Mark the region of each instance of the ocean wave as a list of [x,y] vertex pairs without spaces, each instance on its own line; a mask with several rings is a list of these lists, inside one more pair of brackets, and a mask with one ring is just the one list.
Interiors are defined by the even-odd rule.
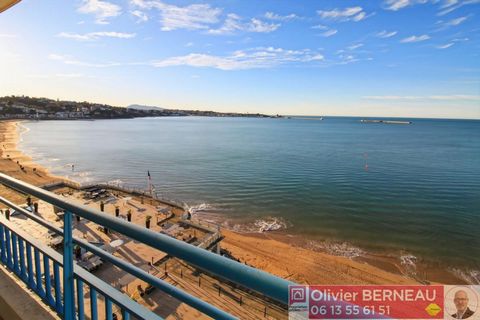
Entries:
[[23,138],[24,134],[28,133],[30,130],[31,129],[25,126],[20,122],[17,126],[18,130],[18,142],[21,143],[24,141]]
[[276,217],[268,217],[263,219],[258,219],[252,222],[240,223],[236,223],[232,225],[232,222],[226,220],[223,224],[224,227],[231,230],[239,232],[256,233],[262,233],[272,231],[276,231],[286,229],[288,228],[289,224],[285,219]]
[[417,266],[418,258],[415,256],[411,254],[400,255],[400,264],[404,267],[407,274],[412,275],[416,275],[417,273]]
[[462,270],[458,268],[450,268],[449,271],[459,278],[465,280],[468,284],[475,285],[480,285],[480,270],[475,270],[471,269],[467,270]]
[[90,171],[78,171],[80,172],[75,172],[67,174],[65,174],[65,177],[81,184],[88,183],[95,181],[94,177],[92,177],[92,172]]
[[277,231],[277,230],[286,229],[287,227],[287,223],[285,219],[280,218],[272,217],[274,218],[269,218],[257,220],[253,224],[258,228],[258,232]]
[[122,186],[124,183],[125,182],[120,179],[113,179],[115,180],[111,180],[107,182],[107,184],[112,185],[118,186]]
[[210,204],[206,203],[200,203],[202,204],[194,205],[186,205],[186,211],[192,215],[193,215],[197,213],[210,210],[213,208]]
[[346,242],[322,241],[317,241],[311,240],[307,242],[307,248],[312,250],[325,252],[331,255],[340,256],[345,257],[351,259],[362,256],[366,253],[363,250],[350,244]]

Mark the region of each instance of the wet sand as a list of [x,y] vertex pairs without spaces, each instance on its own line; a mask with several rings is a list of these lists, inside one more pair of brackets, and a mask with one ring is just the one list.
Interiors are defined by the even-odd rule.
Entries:
[[[299,283],[320,284],[410,284],[419,282],[409,277],[401,274],[401,270],[389,261],[385,261],[381,259],[367,258],[355,260],[344,257],[336,256],[314,250],[303,248],[295,240],[280,234],[271,233],[255,234],[246,234],[225,230],[221,230],[226,239],[222,241],[222,247],[230,252],[235,257],[244,263]],[[46,169],[32,162],[31,158],[17,150],[16,146],[19,138],[17,121],[1,121],[0,126],[0,171],[14,177],[35,185],[50,183],[62,178],[51,175]],[[23,197],[0,185],[0,192],[10,199],[17,201],[24,202]]]

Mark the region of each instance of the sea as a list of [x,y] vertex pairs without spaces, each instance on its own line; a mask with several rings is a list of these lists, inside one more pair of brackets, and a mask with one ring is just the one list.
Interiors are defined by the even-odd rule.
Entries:
[[22,123],[20,149],[55,174],[62,175],[82,183],[108,182],[125,186],[147,189],[150,180],[157,195],[186,204],[192,213],[214,221],[236,231],[281,233],[307,239],[332,253],[353,258],[364,253],[387,254],[397,258],[400,264],[412,264],[423,261],[442,266],[471,283],[480,283],[480,120],[399,119],[413,122],[409,125],[360,122],[361,118],[341,117],[242,118],[205,117],[159,117],[130,119],[83,121],[34,121]]

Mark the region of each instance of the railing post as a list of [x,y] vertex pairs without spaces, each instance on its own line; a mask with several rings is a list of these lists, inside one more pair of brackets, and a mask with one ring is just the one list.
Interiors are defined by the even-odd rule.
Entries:
[[77,278],[77,298],[78,316],[78,320],[83,320],[85,319],[84,312],[84,302],[83,285],[83,281],[79,278]]
[[74,284],[73,261],[73,252],[72,229],[72,213],[68,211],[65,211],[64,218],[64,242],[63,265],[63,278],[64,290],[63,294],[64,306],[64,320],[75,320],[74,289]]
[[7,229],[9,228],[5,228],[5,232],[6,250],[6,254],[7,260],[6,258],[6,263],[9,268],[11,268],[13,267],[11,251],[11,245],[10,234],[10,230]]
[[20,275],[22,279],[26,282],[28,282],[27,277],[27,272],[25,262],[25,254],[24,239],[20,237],[18,239],[19,252],[20,262]]
[[3,225],[0,224],[0,232],[1,250],[1,261],[4,263],[6,263],[7,259],[6,250],[6,242],[4,234],[4,229]]
[[35,287],[34,275],[33,268],[32,250],[31,245],[29,242],[26,242],[26,247],[27,261],[28,279],[28,283],[30,287],[30,288],[34,289]]
[[13,261],[13,271],[18,275],[20,275],[20,269],[18,259],[18,252],[17,239],[17,235],[13,232],[11,232],[12,253]]
[[34,247],[35,266],[36,278],[36,290],[41,297],[45,297],[45,291],[43,290],[42,281],[42,273],[41,266],[40,253],[38,249]]

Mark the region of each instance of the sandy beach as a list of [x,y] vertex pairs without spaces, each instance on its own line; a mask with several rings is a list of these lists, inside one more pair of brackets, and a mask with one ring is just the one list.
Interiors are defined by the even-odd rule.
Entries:
[[[222,247],[242,262],[296,282],[314,284],[405,284],[416,283],[416,281],[401,274],[382,269],[394,269],[391,265],[381,269],[366,262],[352,260],[344,257],[336,256],[303,248],[286,243],[290,240],[281,237],[268,234],[242,234],[227,230],[221,230],[226,239],[222,241]],[[16,146],[19,138],[18,129],[19,123],[14,121],[0,122],[0,140],[1,148],[0,171],[27,182],[36,185],[40,185],[53,182],[62,178],[52,175],[44,168],[32,162],[31,158],[17,150]],[[24,201],[24,199],[1,186],[1,192],[8,192],[6,197]]]
[[[35,185],[41,185],[51,183],[59,180],[61,177],[56,177],[51,174],[44,168],[32,162],[31,158],[17,150],[17,144],[19,139],[18,122],[12,121],[0,121],[0,171],[13,177],[32,184]],[[17,193],[13,192],[2,185],[0,188],[0,192],[5,195],[6,198],[20,200]]]

